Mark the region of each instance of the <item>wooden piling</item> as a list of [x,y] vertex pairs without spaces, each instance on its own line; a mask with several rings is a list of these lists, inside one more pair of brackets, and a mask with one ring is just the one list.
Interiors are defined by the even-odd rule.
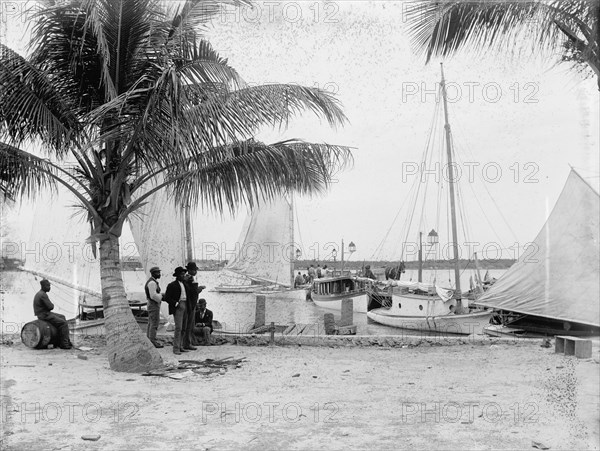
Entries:
[[275,323],[273,322],[271,322],[270,327],[270,343],[271,345],[274,344],[275,327]]
[[343,299],[341,307],[341,318],[339,324],[340,327],[347,326],[351,326],[353,323],[353,299],[352,298],[348,299]]
[[333,313],[325,313],[324,315],[324,319],[325,331],[326,335],[335,335],[336,331],[336,328],[335,321]]
[[262,295],[257,295],[256,298],[255,321],[254,325],[254,329],[265,326],[266,322],[266,296]]

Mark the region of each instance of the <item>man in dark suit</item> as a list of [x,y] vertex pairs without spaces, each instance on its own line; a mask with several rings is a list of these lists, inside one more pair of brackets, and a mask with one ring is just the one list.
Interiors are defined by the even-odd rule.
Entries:
[[199,299],[195,314],[195,321],[194,334],[196,339],[200,340],[202,346],[210,346],[210,335],[213,330],[213,311],[206,309],[206,299]]
[[186,313],[184,314],[182,330],[182,348],[185,350],[196,350],[197,348],[193,345],[194,317],[197,302],[199,294],[206,286],[199,286],[195,279],[198,269],[198,268],[195,262],[189,262],[186,266],[187,273],[184,279],[184,283],[187,285],[189,294],[187,301]]
[[41,288],[34,297],[33,305],[34,313],[38,319],[48,322],[58,329],[60,336],[60,349],[71,349],[72,347],[69,336],[69,330],[67,321],[64,315],[53,313],[54,305],[50,300],[47,293],[51,290],[51,282],[45,279],[44,279],[40,281]]
[[185,279],[186,269],[182,267],[177,267],[172,276],[176,278],[176,280],[168,284],[166,290],[163,300],[167,302],[169,306],[169,314],[174,315],[175,327],[173,343],[173,354],[180,355],[182,351],[186,351],[182,347],[182,331],[183,321],[187,305],[187,301],[189,294],[189,290],[188,285],[184,283]]

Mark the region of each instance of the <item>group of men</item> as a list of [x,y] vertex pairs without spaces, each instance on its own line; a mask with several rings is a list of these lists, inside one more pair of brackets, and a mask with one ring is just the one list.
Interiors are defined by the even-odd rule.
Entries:
[[199,295],[206,287],[198,284],[195,279],[198,269],[196,262],[190,262],[184,267],[177,267],[173,272],[174,281],[168,284],[163,296],[158,281],[161,277],[161,271],[159,267],[150,268],[150,277],[144,286],[148,302],[148,323],[147,336],[157,349],[164,346],[157,341],[156,336],[160,318],[160,307],[162,301],[167,302],[169,309],[169,314],[174,316],[175,326],[173,344],[173,353],[179,355],[183,352],[196,350],[198,345],[210,345],[210,335],[213,330],[212,322],[213,318],[212,312],[206,308],[206,299],[199,299]]
[[[179,355],[183,352],[195,350],[198,345],[210,345],[210,336],[213,330],[213,313],[206,308],[206,299],[199,299],[199,295],[206,287],[198,284],[195,280],[198,268],[195,262],[190,262],[185,267],[177,267],[173,273],[174,281],[168,284],[165,293],[161,294],[159,282],[161,271],[159,267],[151,267],[150,272],[151,277],[147,281],[144,288],[147,300],[148,321],[147,336],[156,348],[163,348],[162,344],[157,341],[157,334],[160,318],[160,307],[163,300],[169,304],[169,314],[174,315],[175,327],[173,345],[173,353]],[[58,341],[60,349],[71,349],[72,345],[70,341],[68,324],[65,316],[53,312],[54,304],[50,301],[48,293],[51,289],[50,281],[45,279],[40,282],[41,288],[34,297],[33,305],[34,313],[39,319],[48,322],[58,329]]]

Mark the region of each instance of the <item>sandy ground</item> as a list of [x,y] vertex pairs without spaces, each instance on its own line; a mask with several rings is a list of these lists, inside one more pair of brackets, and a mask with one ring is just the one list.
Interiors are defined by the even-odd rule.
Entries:
[[[314,346],[238,346],[230,344],[201,348],[180,357],[190,359],[247,358],[240,368],[232,368],[222,374],[194,375],[181,380],[111,372],[98,339],[83,344],[94,347],[92,351],[32,350],[19,343],[2,346],[2,439],[0,449],[15,450],[251,449],[533,449],[534,441],[551,449],[600,449],[599,414],[600,368],[598,346],[589,360],[554,354],[553,349],[540,347],[540,341],[493,344],[489,342],[406,348]],[[167,363],[176,362],[169,346],[161,350]],[[83,435],[101,435],[98,441],[82,440]]]

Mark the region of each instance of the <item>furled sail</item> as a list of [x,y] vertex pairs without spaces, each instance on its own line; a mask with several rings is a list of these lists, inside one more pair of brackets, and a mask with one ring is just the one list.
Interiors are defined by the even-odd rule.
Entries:
[[[160,189],[149,197],[144,205],[129,217],[130,227],[145,273],[148,274],[149,269],[154,266],[160,266],[164,277],[169,276],[177,266],[185,266],[185,224],[182,209],[177,206],[173,198],[166,189]],[[153,186],[149,183],[139,189],[138,196],[148,191]]]
[[244,276],[248,279],[263,283],[273,283],[288,287],[292,284],[291,279],[291,268],[295,247],[293,243],[293,219],[290,203],[284,198],[280,198],[259,206],[253,210],[251,216],[246,220],[236,247],[236,254],[228,263],[225,270]]
[[525,314],[574,322],[596,326],[600,326],[600,255],[599,234],[600,196],[579,174],[572,170],[562,191],[546,223],[535,239],[534,245],[527,249],[519,259],[477,302],[477,304]]

